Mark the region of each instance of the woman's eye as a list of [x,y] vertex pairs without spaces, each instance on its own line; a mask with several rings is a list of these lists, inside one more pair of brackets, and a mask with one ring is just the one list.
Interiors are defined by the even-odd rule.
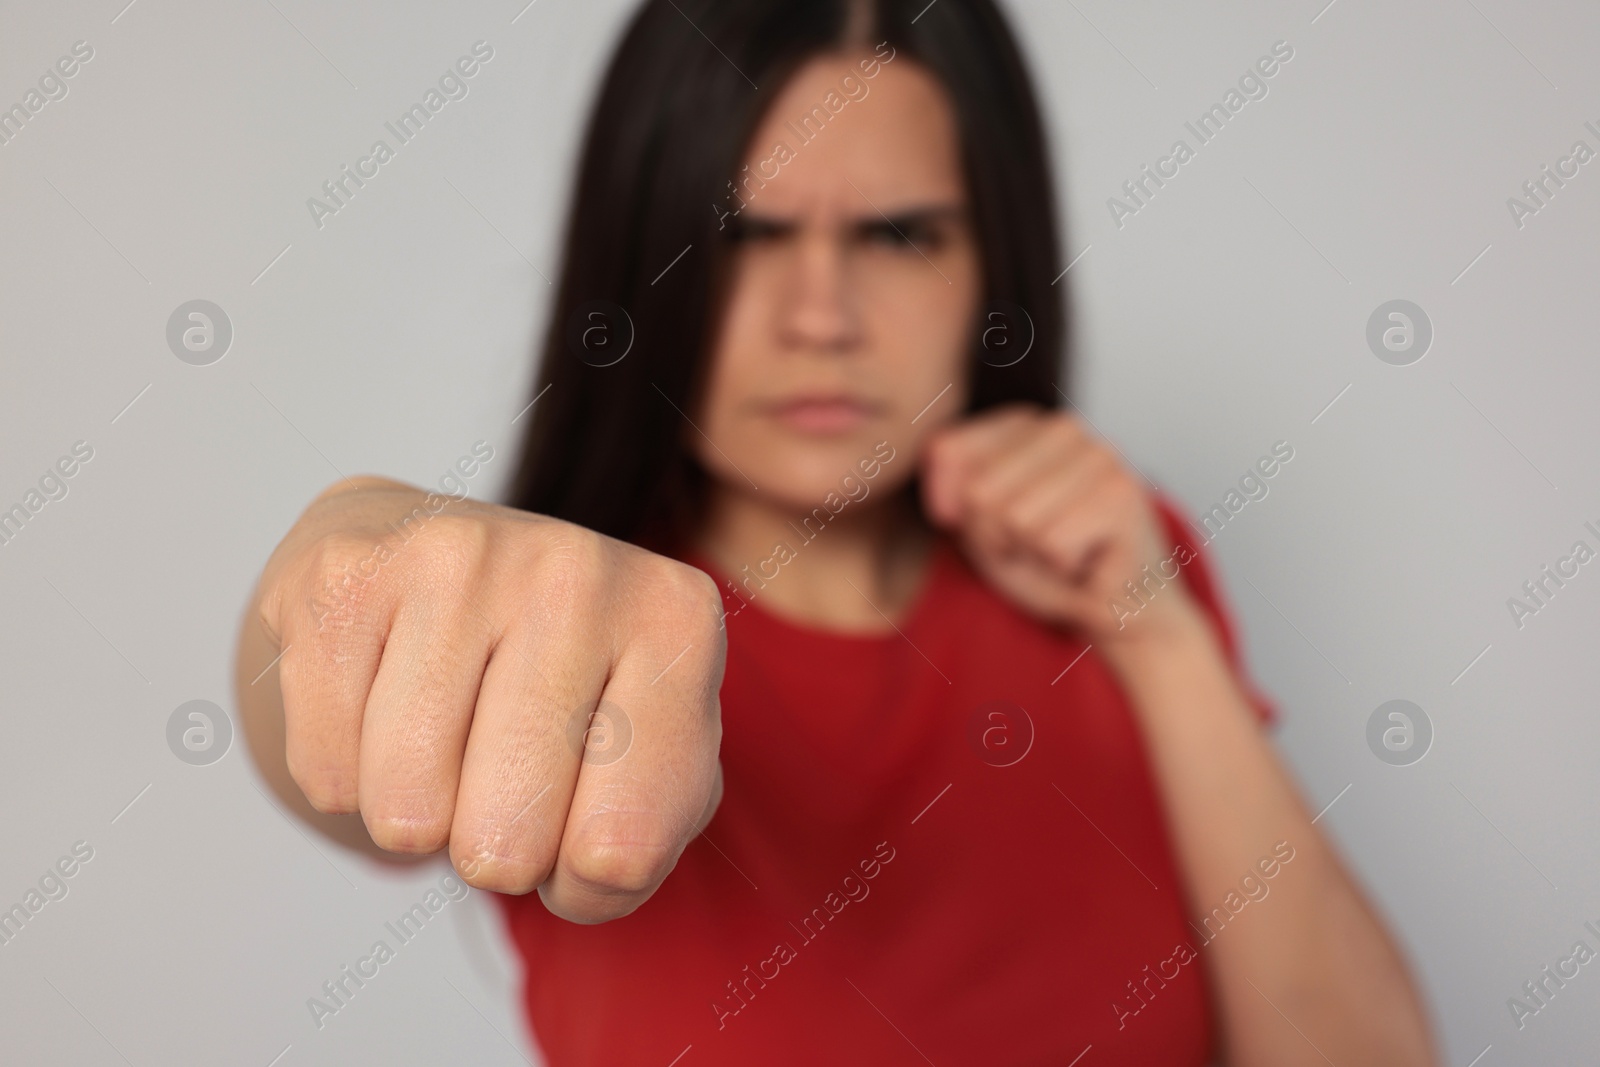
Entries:
[[755,221],[741,221],[734,224],[730,229],[728,239],[736,243],[747,244],[771,241],[783,235],[783,227],[777,225]]
[[939,245],[940,235],[934,227],[922,223],[906,222],[905,223],[874,225],[866,229],[865,237],[868,243],[883,247],[908,251],[917,250],[925,251]]

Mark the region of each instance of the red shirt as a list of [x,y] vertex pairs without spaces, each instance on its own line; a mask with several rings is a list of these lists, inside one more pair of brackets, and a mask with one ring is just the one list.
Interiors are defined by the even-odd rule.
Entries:
[[[729,646],[722,700],[725,794],[716,816],[651,899],[626,918],[590,927],[551,917],[535,895],[500,897],[525,968],[525,1002],[534,1035],[552,1067],[585,1064],[703,1067],[723,1064],[1044,1065],[1064,1067],[1092,1044],[1091,1064],[1203,1065],[1214,1039],[1202,937],[1189,925],[1177,863],[1134,713],[1107,666],[1079,637],[1044,626],[990,590],[946,540],[938,542],[922,589],[896,634],[861,636],[822,631],[775,616],[696,558],[724,586]],[[1204,557],[1180,569],[1238,667],[1235,638]],[[1168,535],[1196,550],[1196,539],[1169,504],[1158,502]],[[1244,682],[1260,716],[1271,721],[1270,705]]]

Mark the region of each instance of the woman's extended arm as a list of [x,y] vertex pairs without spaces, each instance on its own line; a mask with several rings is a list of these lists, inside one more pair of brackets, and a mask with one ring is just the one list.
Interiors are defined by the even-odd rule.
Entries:
[[[1235,678],[1218,635],[1183,581],[1169,581],[1135,614],[1112,606],[1126,601],[1126,586],[1163,557],[1158,511],[1145,487],[1107,446],[1064,413],[1007,407],[954,426],[932,444],[925,460],[925,501],[932,520],[957,532],[977,568],[1003,593],[1042,619],[1084,633],[1122,682],[1141,725],[1184,877],[1194,928],[1212,938],[1201,950],[1215,982],[1229,1067],[1274,1067],[1325,1063],[1427,1067],[1435,1062],[1424,1009],[1399,952],[1309,815]],[[1240,883],[1267,884],[1271,890],[1246,909]]]

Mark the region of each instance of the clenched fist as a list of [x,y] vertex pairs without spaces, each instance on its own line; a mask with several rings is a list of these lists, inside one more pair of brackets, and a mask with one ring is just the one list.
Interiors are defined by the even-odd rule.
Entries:
[[1074,415],[1030,406],[1012,405],[991,410],[943,429],[931,440],[922,460],[924,506],[932,522],[953,531],[977,570],[1004,595],[1043,621],[1078,628],[1098,644],[1111,645],[1190,626],[1201,610],[1181,581],[1169,581],[1149,597],[1150,605],[1129,623],[1112,606],[1127,600],[1129,583],[1143,580],[1145,568],[1172,554],[1161,541],[1159,518],[1147,489],[1107,443],[1092,436]]
[[650,896],[714,812],[721,795],[719,699],[725,648],[716,584],[695,569],[572,524],[511,509],[438,496],[380,478],[338,483],[314,501],[269,558],[255,600],[261,628],[278,653],[286,769],[312,806],[324,813],[360,813],[373,842],[391,852],[426,854],[448,847],[454,867],[473,886],[517,894],[537,888],[551,912],[577,922],[597,922],[625,915]]

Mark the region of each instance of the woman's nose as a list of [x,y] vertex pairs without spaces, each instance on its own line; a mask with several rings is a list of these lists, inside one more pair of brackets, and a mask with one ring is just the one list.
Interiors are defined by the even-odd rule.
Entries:
[[860,318],[851,277],[847,242],[837,234],[812,231],[803,234],[798,242],[791,272],[786,280],[789,292],[782,294],[780,331],[787,346],[832,353],[848,353],[860,339]]

